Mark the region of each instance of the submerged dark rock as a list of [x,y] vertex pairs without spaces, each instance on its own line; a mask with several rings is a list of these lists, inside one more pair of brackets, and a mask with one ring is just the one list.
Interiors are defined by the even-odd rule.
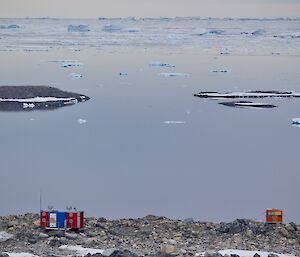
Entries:
[[83,95],[77,93],[67,92],[54,87],[44,86],[0,86],[0,111],[17,111],[40,110],[49,110],[75,104],[79,102],[83,102],[91,99],[87,96]]

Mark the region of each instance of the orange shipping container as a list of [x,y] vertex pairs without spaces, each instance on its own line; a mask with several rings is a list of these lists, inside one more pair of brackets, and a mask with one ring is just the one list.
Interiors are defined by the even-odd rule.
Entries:
[[266,212],[266,223],[282,223],[283,221],[283,211],[279,209],[267,209]]

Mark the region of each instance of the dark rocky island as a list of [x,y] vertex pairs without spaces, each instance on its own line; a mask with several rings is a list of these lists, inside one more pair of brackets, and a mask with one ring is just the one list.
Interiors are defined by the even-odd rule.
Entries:
[[[191,218],[184,220],[175,220],[164,217],[149,215],[142,218],[110,220],[103,218],[85,218],[85,228],[79,232],[55,230],[47,231],[39,227],[39,214],[0,216],[0,257],[3,253],[26,252],[42,257],[58,256],[128,257],[148,256],[155,257],[170,257],[174,256],[187,257],[196,256],[200,253],[205,257],[259,257],[284,257],[277,254],[282,253],[300,257],[300,226],[292,222],[285,224],[272,224],[246,219],[237,219],[233,222],[219,223],[195,221]],[[250,254],[227,254],[217,252],[224,249],[232,249],[251,250]],[[270,254],[264,255],[258,251],[264,251]],[[95,254],[95,248],[100,253]]]
[[75,104],[79,102],[83,102],[89,100],[90,98],[86,96],[81,94],[63,91],[57,88],[48,86],[0,86],[0,111],[18,111],[41,110],[49,110]]

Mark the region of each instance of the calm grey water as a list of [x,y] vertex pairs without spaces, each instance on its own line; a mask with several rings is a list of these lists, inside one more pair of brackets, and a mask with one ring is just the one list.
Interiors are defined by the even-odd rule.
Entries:
[[[300,222],[300,208],[298,202],[300,191],[299,154],[300,128],[291,127],[291,119],[300,116],[300,99],[267,99],[262,101],[277,104],[278,108],[261,110],[233,108],[217,105],[218,101],[197,98],[192,95],[202,90],[238,91],[251,90],[291,90],[300,91],[300,57],[291,55],[229,55],[209,54],[187,51],[170,51],[163,48],[119,47],[119,52],[88,48],[76,52],[65,49],[54,49],[46,52],[18,51],[0,51],[0,85],[50,85],[66,90],[85,94],[91,97],[90,101],[53,111],[1,112],[0,185],[0,215],[38,211],[40,188],[43,192],[43,208],[52,205],[60,209],[70,206],[85,210],[87,215],[102,216],[110,218],[143,216],[149,213],[177,218],[193,217],[199,220],[230,221],[236,218],[247,218],[264,219],[264,210],[269,207],[282,208],[286,215],[285,221]],[[59,59],[77,60],[83,63],[82,67],[61,68],[59,64],[50,62]],[[176,68],[150,68],[149,63],[157,60],[175,64]],[[187,72],[189,77],[165,77],[158,74],[162,72]],[[68,75],[73,72],[81,73],[83,77],[77,80],[71,80]],[[216,69],[228,69],[229,73],[211,73]],[[165,121],[184,121],[180,124],[166,124]],[[76,121],[80,118],[88,121],[82,125]],[[127,77],[118,74],[124,71],[128,72]]]

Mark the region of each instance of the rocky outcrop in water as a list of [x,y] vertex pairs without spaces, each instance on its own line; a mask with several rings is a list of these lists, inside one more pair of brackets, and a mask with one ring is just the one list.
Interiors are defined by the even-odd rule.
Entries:
[[95,257],[107,256],[116,257],[136,257],[136,255],[159,256],[192,256],[201,252],[215,253],[219,250],[226,249],[240,249],[281,253],[289,253],[300,257],[300,226],[294,223],[282,224],[268,224],[246,219],[238,219],[229,223],[219,223],[175,220],[151,215],[137,219],[128,219],[110,220],[103,218],[86,218],[86,228],[79,233],[58,231],[46,231],[39,228],[39,214],[27,214],[23,215],[0,217],[0,231],[6,233],[6,239],[0,242],[0,252],[29,252],[41,256],[61,256],[71,254],[70,250],[60,248],[64,245],[75,246],[79,245],[88,248],[108,249]]
[[89,100],[90,98],[84,95],[63,91],[59,89],[54,87],[44,86],[0,86],[0,111],[17,111],[40,110],[49,110],[75,104],[79,102],[83,102]]

